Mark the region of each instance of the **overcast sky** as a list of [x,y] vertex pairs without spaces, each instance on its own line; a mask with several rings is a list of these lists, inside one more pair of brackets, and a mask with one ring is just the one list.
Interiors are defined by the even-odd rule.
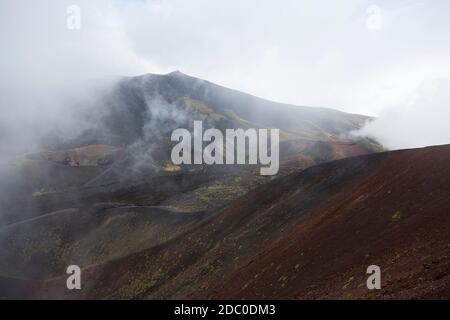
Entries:
[[[408,113],[421,107],[413,119],[420,119],[423,106],[417,101],[426,101],[419,94],[427,94],[430,101],[429,110],[433,109],[433,92],[440,91],[439,110],[445,112],[448,120],[450,96],[442,88],[450,76],[450,0],[421,1],[417,0],[344,0],[340,1],[318,0],[285,0],[281,1],[247,0],[212,1],[208,0],[92,0],[1,0],[0,5],[0,87],[31,88],[42,87],[44,92],[64,84],[76,84],[105,75],[135,75],[145,73],[165,73],[176,70],[226,86],[277,101],[301,105],[332,107],[344,111],[391,118],[392,110],[408,107]],[[66,9],[70,5],[78,5],[81,10],[81,30],[68,30]],[[448,130],[441,135],[445,141],[450,142],[450,134]]]

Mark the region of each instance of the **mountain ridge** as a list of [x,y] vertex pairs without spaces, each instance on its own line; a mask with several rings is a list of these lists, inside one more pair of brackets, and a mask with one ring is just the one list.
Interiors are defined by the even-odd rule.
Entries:
[[123,78],[128,79],[138,78],[153,77],[172,77],[185,78],[191,81],[199,81],[225,89],[233,91],[243,95],[251,96],[257,99],[267,101],[265,102],[274,103],[280,105],[280,106],[295,107],[310,109],[326,111],[332,111],[346,114],[354,116],[362,116],[371,119],[375,118],[374,117],[366,115],[339,110],[338,108],[333,107],[315,106],[301,105],[284,102],[280,102],[274,99],[269,99],[234,88],[229,87],[225,85],[218,84],[212,81],[207,80],[194,76],[185,73],[179,70],[173,70],[175,71],[160,74],[156,73],[147,73],[139,75],[123,77]]

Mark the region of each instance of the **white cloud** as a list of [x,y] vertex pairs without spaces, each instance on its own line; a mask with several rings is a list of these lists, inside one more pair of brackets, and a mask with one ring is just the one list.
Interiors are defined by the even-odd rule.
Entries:
[[377,119],[365,127],[358,134],[373,136],[385,146],[391,149],[411,148],[450,143],[450,132],[449,128],[450,110],[450,78],[442,78],[429,81],[424,83],[406,100],[401,105],[393,106],[384,110]]
[[374,31],[378,31],[382,30],[383,26],[383,17],[382,12],[380,7],[376,5],[370,5],[366,10],[367,16],[366,21],[366,25],[367,29]]

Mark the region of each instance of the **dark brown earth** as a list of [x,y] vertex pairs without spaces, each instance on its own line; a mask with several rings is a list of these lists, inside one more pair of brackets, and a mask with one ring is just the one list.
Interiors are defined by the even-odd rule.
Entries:
[[[390,152],[355,157],[326,163],[277,179],[254,190],[199,224],[188,232],[181,234],[168,241],[122,258],[84,268],[82,278],[83,290],[75,292],[65,292],[65,276],[15,287],[21,297],[34,298],[86,298],[93,299],[117,298],[160,299],[164,298],[285,299],[387,299],[450,298],[450,145]],[[374,264],[380,266],[382,274],[382,289],[370,291],[366,287],[366,267]],[[14,281],[3,279],[3,283]]]
[[[448,297],[448,189],[449,171],[448,146],[362,156],[384,150],[380,144],[369,138],[355,138],[352,133],[371,121],[370,117],[345,113],[330,109],[286,105],[265,100],[179,73],[148,75],[122,79],[99,101],[96,110],[104,110],[78,135],[47,138],[33,155],[8,157],[0,166],[0,298],[136,298],[345,298]],[[170,161],[171,133],[176,127],[192,130],[193,120],[202,120],[205,128],[280,128],[280,170],[277,177],[260,176],[259,166],[231,166],[175,165]],[[366,269],[369,264],[378,264],[382,269],[383,290],[374,292],[365,289]],[[73,264],[82,267],[82,291],[65,292],[66,267]]]

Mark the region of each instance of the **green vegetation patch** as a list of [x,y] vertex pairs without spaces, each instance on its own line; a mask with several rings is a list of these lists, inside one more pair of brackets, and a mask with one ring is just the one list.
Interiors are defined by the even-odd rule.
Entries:
[[203,102],[186,97],[182,97],[180,100],[182,105],[185,107],[188,107],[194,110],[199,113],[206,115],[210,120],[215,121],[219,121],[226,118],[226,117],[220,114],[215,112],[212,108],[203,103]]
[[391,220],[392,222],[396,222],[400,220],[401,220],[402,216],[402,214],[400,210],[398,210],[392,215]]
[[368,137],[364,137],[358,141],[361,145],[374,152],[382,152],[387,150],[379,143],[379,142],[372,138]]

